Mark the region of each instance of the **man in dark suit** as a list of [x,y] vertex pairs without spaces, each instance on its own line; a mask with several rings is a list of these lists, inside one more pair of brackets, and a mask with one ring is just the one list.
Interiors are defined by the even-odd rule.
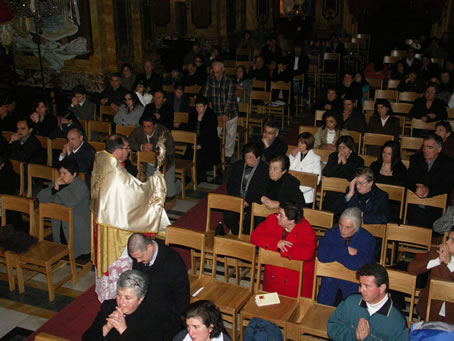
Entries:
[[94,120],[95,108],[95,104],[86,97],[87,93],[85,87],[81,85],[77,85],[73,90],[74,97],[72,99],[71,104],[69,110],[73,112],[78,119],[87,120]]
[[150,60],[145,60],[144,65],[144,72],[140,74],[138,74],[136,78],[136,82],[140,80],[143,81],[146,91],[152,93],[155,91],[163,89],[162,88],[162,81],[161,76],[154,72],[153,73],[152,65],[152,61]]
[[189,292],[189,282],[186,267],[180,255],[172,248],[138,233],[134,233],[129,237],[128,244],[128,250],[129,254],[133,259],[133,269],[141,271],[147,275],[150,283],[149,289],[145,299],[145,304],[149,304],[159,311],[164,316],[167,323],[161,327],[170,341],[183,327],[180,316],[189,304],[190,297]]
[[39,141],[33,134],[32,121],[27,117],[18,120],[16,125],[17,127],[17,132],[11,136],[7,150],[7,155],[10,159],[37,164],[45,164],[46,158],[45,150],[42,149]]
[[[454,184],[454,161],[450,158],[441,153],[443,145],[443,140],[438,136],[434,134],[430,134],[424,138],[423,145],[423,150],[413,155],[410,160],[410,166],[405,179],[405,183],[406,187],[415,193],[421,199],[427,198],[450,192]],[[407,216],[409,225],[425,226],[432,228],[434,221],[442,215],[441,209],[426,206],[414,205],[410,205]]]
[[262,159],[263,161],[268,162],[274,157],[278,155],[285,155],[287,151],[288,147],[286,143],[282,141],[279,137],[279,129],[278,125],[271,121],[266,121],[265,125],[262,138],[257,139],[256,143],[260,145],[263,152]]
[[164,93],[162,90],[158,90],[153,93],[153,99],[152,103],[146,105],[144,110],[143,115],[148,114],[154,114],[157,119],[158,123],[166,127],[169,131],[173,129],[174,123],[174,111],[171,105],[167,101]]
[[72,158],[76,160],[78,164],[80,172],[87,173],[85,174],[90,175],[93,167],[94,158],[97,151],[88,143],[84,141],[84,135],[82,130],[78,127],[74,127],[68,131],[67,136],[67,142],[64,146],[59,156],[58,161],[53,167],[58,167],[60,162],[67,158]]

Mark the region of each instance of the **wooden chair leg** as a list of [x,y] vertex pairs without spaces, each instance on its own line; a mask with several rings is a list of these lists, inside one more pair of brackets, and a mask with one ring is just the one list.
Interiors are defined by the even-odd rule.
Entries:
[[18,282],[18,287],[19,293],[23,293],[24,291],[24,283],[23,272],[20,261],[18,257],[16,257],[16,274]]
[[55,300],[55,294],[53,281],[53,277],[52,268],[51,264],[47,263],[46,263],[45,267],[47,280],[48,287],[49,301],[52,302]]
[[75,284],[77,283],[78,279],[78,275],[77,275],[75,259],[73,250],[70,250],[69,255],[70,262],[70,266],[72,277],[72,283]]
[[193,186],[193,190],[196,191],[197,189],[197,177],[196,166],[194,165],[192,169],[192,174]]
[[10,253],[11,252],[5,252],[6,264],[8,277],[9,289],[10,291],[14,291],[15,289],[15,280],[13,271],[13,267],[16,262],[16,257],[15,255]]
[[181,179],[181,183],[182,189],[181,193],[182,199],[183,201],[185,198],[185,173],[187,172],[183,171]]
[[237,326],[237,316],[236,310],[232,315],[232,340],[237,340],[238,335]]

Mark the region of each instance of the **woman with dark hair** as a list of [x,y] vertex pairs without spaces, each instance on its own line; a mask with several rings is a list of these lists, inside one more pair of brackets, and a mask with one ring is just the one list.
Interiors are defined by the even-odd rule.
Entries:
[[361,215],[362,219],[365,224],[384,224],[388,223],[390,216],[388,201],[388,194],[376,186],[373,170],[367,167],[361,167],[356,171],[354,179],[350,183],[343,198],[338,199],[336,203],[335,214],[340,216],[345,209],[352,207],[358,207],[361,211]]
[[330,86],[329,88],[328,86],[326,97],[322,98],[320,102],[315,106],[317,110],[336,111],[340,110],[342,104],[342,100],[341,99],[338,95],[337,90],[335,87]]
[[391,79],[395,80],[399,80],[401,82],[405,82],[407,77],[407,75],[405,71],[405,66],[403,61],[401,60],[397,62],[394,65],[391,76]]
[[122,104],[119,111],[115,114],[114,119],[115,124],[122,126],[137,126],[142,115],[144,111],[144,108],[135,92],[130,91],[125,94],[124,99],[124,104]]
[[404,186],[404,179],[406,172],[406,168],[402,162],[400,156],[400,146],[398,142],[394,141],[387,141],[383,146],[380,153],[379,153],[377,161],[374,161],[370,166],[374,173],[376,183],[392,184],[390,185]]
[[452,135],[452,128],[451,124],[447,121],[440,121],[436,123],[435,128],[435,134],[439,136],[440,136],[443,141],[443,147],[441,153],[449,157],[454,159],[454,139]]
[[325,149],[335,151],[337,141],[341,134],[341,128],[339,122],[338,114],[333,110],[325,112],[322,118],[322,125],[316,132],[314,136],[314,148]]
[[[76,160],[71,158],[66,158],[60,163],[59,172],[59,176],[48,187],[39,192],[37,196],[40,203],[57,203],[73,209],[73,242],[74,256],[76,257],[89,254],[91,250],[90,227],[90,212],[89,208],[90,202],[89,191],[86,184],[79,176],[79,168]],[[68,223],[52,219],[52,233],[54,242],[61,243],[67,242],[69,237]]]
[[[364,160],[356,154],[356,146],[351,136],[350,135],[340,136],[336,143],[336,151],[330,154],[328,161],[322,172],[322,176],[343,178],[351,181],[354,177],[356,170],[364,165]],[[323,210],[334,211],[334,206],[336,201],[344,195],[342,193],[334,192],[327,192],[323,201]]]
[[354,81],[354,73],[348,71],[344,73],[344,74],[342,83],[339,86],[337,93],[339,97],[343,99],[346,98],[350,98],[354,101],[358,101],[361,100],[362,96],[361,85],[358,83]]
[[133,71],[133,69],[131,65],[127,63],[126,63],[121,66],[121,85],[130,91],[134,89],[134,85],[136,81],[136,76]]
[[367,131],[370,133],[392,135],[395,141],[398,141],[401,130],[400,126],[400,122],[399,118],[395,117],[393,113],[391,105],[389,101],[385,99],[377,99],[375,103],[375,109],[374,116],[371,117],[369,122]]
[[192,147],[197,150],[197,181],[198,183],[206,181],[206,171],[212,169],[213,165],[219,164],[220,160],[220,143],[217,130],[218,120],[212,109],[208,107],[207,99],[203,96],[198,96],[195,101],[195,110],[190,113],[188,125],[190,131],[196,132],[197,138],[197,145]]
[[49,113],[48,112],[49,105],[47,101],[43,99],[37,99],[33,104],[32,109],[33,107],[33,113],[29,116],[32,122],[33,134],[35,135],[49,137],[50,133],[56,129],[58,125],[57,118]]
[[134,86],[135,92],[139,100],[144,107],[148,104],[152,102],[153,96],[149,93],[146,90],[145,83],[144,81],[139,79],[140,80],[137,80]]
[[201,300],[191,304],[186,310],[182,317],[185,319],[187,328],[176,335],[173,339],[173,341],[208,341],[212,340],[221,341],[232,341],[224,326],[221,313],[212,301],[205,300]]
[[[251,243],[264,249],[279,252],[282,258],[288,259],[303,260],[304,264],[301,295],[305,297],[312,297],[315,252],[316,246],[315,232],[308,221],[303,216],[303,212],[301,207],[293,202],[289,201],[282,204],[278,214],[272,214],[267,217],[265,221],[258,225],[251,235]],[[265,267],[263,282],[263,290],[267,292],[276,292],[281,295],[292,297],[296,297],[298,293],[299,273],[295,271],[275,266],[267,265]]]
[[71,129],[75,127],[77,127],[83,131],[84,131],[79,121],[75,115],[72,111],[67,110],[62,113],[59,117],[59,124],[57,128],[53,131],[50,133],[49,138],[53,139],[58,138],[67,138],[67,132]]
[[436,97],[438,92],[438,85],[432,83],[427,86],[425,91],[424,96],[415,100],[414,104],[409,113],[409,119],[413,118],[420,119],[424,122],[431,122],[436,121],[443,120],[447,119],[446,105],[443,101]]
[[[247,73],[246,68],[242,65],[238,65],[236,68],[236,76],[235,81],[237,89],[244,89],[245,91],[245,97],[244,101],[245,103],[249,103],[250,93],[252,89],[252,80],[247,77]],[[240,99],[241,102],[244,99]]]
[[[251,206],[253,202],[260,204],[262,195],[266,194],[266,189],[269,179],[268,170],[268,166],[265,162],[261,160],[262,151],[259,145],[255,143],[247,143],[243,149],[243,159],[239,160],[233,164],[232,169],[227,184],[227,194],[241,197],[245,199],[244,204],[243,233],[249,234],[250,226],[250,218]],[[239,231],[239,213],[225,211],[224,216],[224,224],[236,235]]]
[[368,99],[370,88],[370,86],[365,77],[363,73],[359,71],[355,73],[355,75],[354,82],[360,85],[362,94],[361,102],[361,106],[363,105],[364,101]]
[[[317,174],[318,176],[318,184],[320,183],[321,175],[321,163],[320,156],[314,153],[313,149],[315,137],[309,132],[304,132],[298,136],[298,140],[297,147],[292,150],[289,156],[290,164],[290,170],[308,173]],[[306,206],[310,206],[311,208],[314,198],[314,191],[312,187],[300,186],[301,193],[303,191]]]

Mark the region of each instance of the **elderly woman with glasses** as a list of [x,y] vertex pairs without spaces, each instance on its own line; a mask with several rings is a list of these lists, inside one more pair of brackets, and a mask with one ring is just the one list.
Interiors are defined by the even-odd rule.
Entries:
[[335,209],[335,213],[340,215],[346,208],[357,207],[361,210],[361,218],[365,224],[384,224],[388,223],[390,216],[388,201],[388,194],[375,185],[375,179],[373,169],[366,167],[360,167],[357,171],[353,180],[351,181],[344,197],[337,200]]
[[82,337],[83,340],[162,340],[160,324],[164,322],[159,320],[159,315],[146,304],[142,304],[148,289],[148,280],[146,275],[137,270],[127,270],[121,274],[117,282],[117,294],[116,299],[107,300],[102,303],[101,308],[93,323]]

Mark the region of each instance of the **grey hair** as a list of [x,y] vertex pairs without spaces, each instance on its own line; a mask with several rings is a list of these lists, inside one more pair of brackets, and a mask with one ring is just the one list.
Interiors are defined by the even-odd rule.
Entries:
[[212,63],[212,67],[216,66],[214,65],[219,65],[221,68],[223,72],[224,70],[224,63],[220,61],[216,61]]
[[361,225],[361,210],[357,207],[352,207],[344,210],[339,219],[339,223],[343,218],[350,219],[353,223],[356,231],[358,231]]
[[148,245],[152,245],[153,240],[140,233],[134,233],[129,237],[128,242],[128,253],[131,254],[136,252],[137,251],[142,251],[142,252],[147,250]]
[[148,281],[147,276],[140,271],[136,270],[127,270],[121,274],[117,282],[117,290],[120,288],[124,288],[128,289],[131,288],[135,289],[135,292],[139,300],[146,295],[148,288]]

